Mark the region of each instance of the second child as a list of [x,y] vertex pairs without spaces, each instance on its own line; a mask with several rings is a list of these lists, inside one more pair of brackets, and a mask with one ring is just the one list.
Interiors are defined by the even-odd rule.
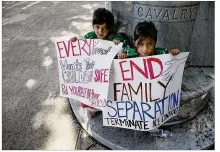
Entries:
[[172,49],[169,51],[166,49],[160,48],[156,48],[157,36],[158,31],[157,30],[154,24],[155,23],[143,21],[145,22],[139,22],[135,28],[134,35],[134,48],[129,48],[124,50],[119,56],[120,59],[125,58],[141,57],[148,56],[164,54],[171,53],[172,55],[176,55],[179,54],[180,51],[177,49]]
[[[93,27],[93,31],[87,33],[84,37],[86,39],[100,39],[112,41],[116,44],[119,44],[120,42],[124,42],[124,37],[119,34],[116,33],[115,28],[114,17],[112,13],[108,10],[104,8],[99,8],[95,10],[93,14],[93,18],[92,23]],[[75,37],[71,38],[71,39],[73,42],[77,40],[79,38]]]
[[[118,44],[121,42],[124,42],[124,37],[119,34],[117,34],[115,30],[114,17],[112,13],[108,10],[104,8],[99,8],[94,11],[93,16],[92,24],[93,26],[93,31],[87,33],[84,37],[86,39],[100,39],[112,41],[117,45]],[[87,105],[82,103],[81,106],[83,108],[87,108],[87,113],[88,117],[92,117],[96,112],[100,111],[100,110],[93,108]],[[74,42],[78,39],[77,37],[74,37],[70,39]]]
[[[169,51],[166,49],[160,48],[156,48],[157,36],[158,31],[157,30],[153,22],[139,22],[135,28],[134,35],[134,49],[132,48],[125,49],[119,56],[120,59],[125,58],[142,57],[156,55],[171,53],[172,55],[176,55],[179,54],[180,51],[177,49],[172,49]],[[148,132],[151,132],[153,136],[158,136],[160,133],[160,136],[164,137],[164,136],[168,137],[172,135],[172,133],[167,130],[165,130],[156,128]]]

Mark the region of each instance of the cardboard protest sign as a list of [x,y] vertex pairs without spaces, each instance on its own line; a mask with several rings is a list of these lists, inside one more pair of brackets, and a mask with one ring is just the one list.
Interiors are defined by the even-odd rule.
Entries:
[[94,39],[86,40],[80,39],[74,42],[68,41],[60,41],[56,42],[57,55],[58,61],[59,74],[60,88],[60,95],[66,97],[72,98],[90,106],[100,109],[104,106],[107,98],[109,83],[109,73],[111,64],[115,55],[119,52],[122,47],[122,44],[116,45],[112,42],[98,39]]
[[180,53],[179,55],[173,56],[169,54],[145,57],[141,57],[137,58],[116,60],[112,63],[111,71],[113,71],[111,81],[109,86],[108,101],[106,102],[106,106],[103,110],[103,126],[109,126],[118,127],[144,131],[155,129],[177,114],[179,109],[182,78],[185,63],[187,59],[189,53]]

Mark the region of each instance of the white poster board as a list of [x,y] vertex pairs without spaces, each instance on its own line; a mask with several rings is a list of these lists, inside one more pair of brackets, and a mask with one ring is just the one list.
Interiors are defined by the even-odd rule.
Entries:
[[109,87],[108,100],[106,106],[103,110],[103,125],[137,130],[144,131],[155,129],[177,114],[179,109],[182,78],[185,63],[187,59],[189,52],[185,53],[181,53],[177,56],[173,56],[169,54],[153,56],[128,59],[115,60],[112,64],[113,77],[110,83]]
[[103,111],[103,126],[110,126],[145,131],[151,130],[157,128],[178,113],[180,102],[180,98],[182,79],[185,63],[189,53],[187,52],[179,54],[175,56],[168,54],[154,56],[125,59],[113,59],[117,53],[121,50],[122,44],[116,46],[113,42],[97,39],[84,40],[80,39],[75,42],[68,41],[60,41],[56,42],[60,84],[60,95],[66,97],[75,99],[83,103],[101,110]]
[[75,99],[83,103],[95,108],[100,109],[105,105],[107,98],[109,83],[109,73],[111,64],[115,55],[119,52],[122,47],[122,44],[116,45],[112,42],[98,39],[90,39],[88,40],[80,39],[72,43],[70,40],[56,42],[57,55],[59,72],[60,90],[60,95],[66,97]]

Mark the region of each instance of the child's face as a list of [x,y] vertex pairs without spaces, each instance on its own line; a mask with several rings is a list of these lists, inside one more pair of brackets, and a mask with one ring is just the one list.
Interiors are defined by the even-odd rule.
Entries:
[[99,39],[103,39],[106,38],[107,34],[108,36],[109,30],[107,27],[106,23],[103,24],[96,24],[93,26],[95,33]]
[[146,38],[138,44],[138,43],[140,39],[136,40],[135,43],[135,47],[136,47],[140,57],[148,56],[149,55],[153,54],[154,50],[155,50],[156,42],[155,40],[149,37]]

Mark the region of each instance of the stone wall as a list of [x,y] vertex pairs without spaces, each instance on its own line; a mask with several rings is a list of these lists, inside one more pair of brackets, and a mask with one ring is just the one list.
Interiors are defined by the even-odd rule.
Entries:
[[190,52],[188,60],[188,64],[194,66],[214,66],[214,2],[206,1],[200,2],[196,1],[192,2],[188,1],[182,2],[174,1],[170,2],[164,1],[159,2],[157,1],[143,1],[137,2],[116,1],[112,2],[106,2],[106,8],[110,9],[113,13],[115,17],[116,21],[121,22],[120,32],[125,32],[130,38],[131,43],[134,29],[137,23],[145,20],[154,22],[158,31],[158,36],[157,47],[162,47],[170,49],[173,48],[177,48],[184,52]]

